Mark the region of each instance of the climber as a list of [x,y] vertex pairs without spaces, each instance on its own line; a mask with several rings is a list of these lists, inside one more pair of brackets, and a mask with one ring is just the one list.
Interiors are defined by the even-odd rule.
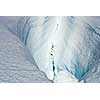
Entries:
[[52,64],[54,76],[53,79],[54,80],[56,74],[55,73],[55,69],[54,56],[54,46],[52,42],[51,53],[50,53]]

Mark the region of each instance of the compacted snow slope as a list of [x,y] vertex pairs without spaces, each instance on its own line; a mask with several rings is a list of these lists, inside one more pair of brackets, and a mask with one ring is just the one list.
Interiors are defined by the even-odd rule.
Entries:
[[7,17],[6,20],[2,20],[2,17],[0,20],[1,20],[0,27],[0,82],[41,82],[45,83],[46,82],[52,82],[50,81],[49,81],[44,72],[40,71],[35,62],[34,59],[32,59],[30,55],[27,51],[27,48],[25,48],[24,44],[20,41],[18,37],[14,35],[9,31],[5,25],[8,25],[6,24],[2,24],[2,22],[6,23]]

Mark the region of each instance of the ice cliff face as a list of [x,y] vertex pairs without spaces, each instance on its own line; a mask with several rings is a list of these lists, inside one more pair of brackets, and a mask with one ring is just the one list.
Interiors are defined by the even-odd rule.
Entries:
[[8,22],[11,22],[8,24],[4,24],[8,26],[8,30],[17,35],[24,44],[25,44],[29,51],[31,55],[40,69],[41,70],[45,72],[49,79],[54,80],[54,82],[100,82],[99,74],[100,76],[99,66],[100,60],[99,62],[100,56],[100,17],[79,17],[67,16],[69,17],[62,16],[46,17],[48,16],[37,17],[27,16],[25,17],[14,17],[12,18],[8,17]]
[[[35,60],[40,69],[44,71],[47,74],[48,78],[53,79],[54,77],[53,67],[51,59],[51,55],[50,55],[52,44],[54,45],[54,62],[56,77],[60,74],[57,74],[62,71],[66,72],[65,71],[73,76],[74,76],[73,81],[75,80],[76,81],[86,80],[87,77],[84,76],[90,71],[94,69],[99,64],[100,50],[99,40],[100,38],[100,26],[99,21],[100,23],[100,17],[61,17],[57,16],[59,17],[20,17],[17,24],[17,32],[20,38],[28,48],[31,54]],[[62,76],[63,78],[63,75],[59,75]]]

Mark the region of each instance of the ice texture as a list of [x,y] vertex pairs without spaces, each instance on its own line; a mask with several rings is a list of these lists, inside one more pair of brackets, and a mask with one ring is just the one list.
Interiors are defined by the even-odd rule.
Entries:
[[[24,69],[32,70],[32,67],[33,69],[35,68],[42,71],[47,75],[48,78],[51,80],[53,80],[54,82],[100,82],[100,17],[98,16],[93,17],[93,16],[88,16],[88,17],[81,16],[17,16],[17,17],[0,17],[0,21],[2,25],[5,28],[6,27],[6,29],[4,29],[1,26],[0,41],[4,40],[4,41],[7,41],[7,37],[8,39],[11,38],[11,43],[14,43],[12,41],[15,41],[16,40],[18,43],[15,43],[11,45],[15,52],[19,47],[15,47],[16,45],[14,45],[19,43],[20,46],[23,48],[23,51],[21,51],[21,54],[17,56],[19,56],[18,59],[13,59],[14,56],[16,56],[16,52],[10,55],[13,55],[13,57],[8,57],[9,58],[9,61],[13,61],[14,66],[16,66],[16,62],[19,61],[18,63],[20,65],[19,63],[22,63],[24,66],[22,66],[20,67],[18,66],[17,69],[19,68],[23,70]],[[22,58],[20,56],[23,55],[25,48],[27,48],[28,54],[28,57],[25,56],[26,52]],[[36,65],[34,65],[35,66],[34,68],[30,65],[30,62],[35,62]],[[10,68],[15,68],[16,69],[15,67],[8,67],[6,68],[6,66],[5,67],[6,70]],[[54,44],[53,53],[51,54],[52,51],[51,49]],[[0,57],[2,57],[2,60],[5,59],[5,57],[4,57],[0,55]],[[22,73],[23,76],[24,74],[26,75],[26,78],[28,73],[27,74],[25,73],[24,72]],[[29,58],[29,60],[25,60],[24,62],[21,59],[28,59]],[[11,36],[7,35],[9,32],[12,33],[10,34]],[[55,68],[55,70],[53,70],[53,65],[54,65]],[[20,39],[18,40],[15,39],[15,37]],[[7,43],[9,43],[9,42],[5,43],[5,46],[6,46]],[[22,40],[20,41],[21,43],[19,43],[19,40]],[[11,49],[11,46],[9,50],[13,50]],[[14,37],[14,39],[11,36],[13,36]],[[5,40],[3,39],[3,37],[5,38]],[[27,67],[25,67],[26,65],[27,64]],[[4,35],[4,33],[7,33]],[[18,71],[18,74],[20,71]],[[46,78],[46,80],[49,80]],[[35,67],[37,66],[38,68]],[[11,35],[11,34],[13,34],[13,35]],[[1,44],[2,42],[0,42]],[[2,46],[0,48],[2,48]],[[10,54],[7,52],[8,54]],[[52,59],[52,57],[54,58]],[[39,74],[41,76],[41,74]],[[7,31],[7,32],[4,31]],[[7,47],[4,47],[7,48]],[[53,56],[50,56],[53,55]],[[33,71],[30,71],[33,72]]]

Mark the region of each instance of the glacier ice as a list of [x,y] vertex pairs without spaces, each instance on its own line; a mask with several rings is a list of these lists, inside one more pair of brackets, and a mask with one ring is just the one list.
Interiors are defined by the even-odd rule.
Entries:
[[98,62],[99,52],[99,28],[99,24],[98,22],[100,19],[99,17],[74,17],[70,16],[68,17],[56,16],[52,17],[48,16],[50,17],[21,17],[19,20],[17,29],[19,34],[19,36],[28,48],[35,60],[40,69],[42,70],[47,74],[48,78],[52,80],[54,76],[53,71],[52,63],[50,59],[50,49],[52,45],[53,42],[54,46],[54,53],[55,51],[54,59],[56,72],[56,76],[60,71],[68,70],[65,72],[72,73],[70,74],[74,76],[80,81],[81,81],[83,76]]
[[59,83],[58,82],[62,83],[69,82],[74,82],[74,83],[78,82],[78,79],[73,75],[69,72],[65,70],[64,70],[62,71],[61,71],[58,73],[57,74],[55,77],[54,82],[57,83],[55,82]]
[[[7,22],[6,19],[3,23],[8,27],[8,30],[17,35],[20,39],[26,46],[34,59],[40,70],[41,70],[46,73],[47,77],[51,80],[54,80],[54,82],[100,82],[99,78],[98,78],[100,74],[99,68],[100,50],[100,26],[99,21],[100,23],[100,18],[99,16],[95,17],[90,16],[86,17],[82,16],[51,16],[21,16],[17,17],[8,17]],[[54,49],[52,55],[51,52],[52,44],[54,45]],[[55,68],[54,72],[53,70],[53,65]],[[54,75],[55,72],[55,77]]]

